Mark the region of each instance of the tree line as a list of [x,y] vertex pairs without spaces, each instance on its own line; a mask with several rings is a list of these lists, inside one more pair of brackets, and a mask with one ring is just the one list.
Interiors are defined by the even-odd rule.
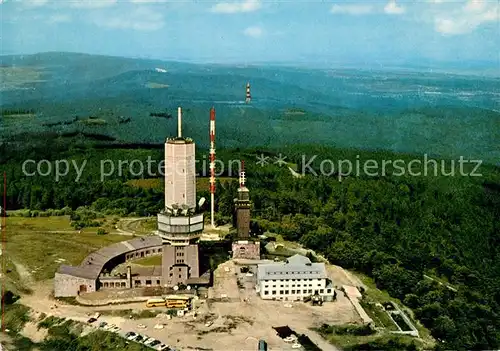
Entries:
[[[481,178],[459,177],[361,176],[344,178],[340,183],[336,177],[306,175],[296,179],[287,168],[274,165],[263,167],[251,162],[263,150],[220,150],[218,159],[246,159],[247,184],[253,204],[253,219],[252,228],[254,232],[272,231],[322,254],[332,263],[362,272],[374,278],[376,284],[414,310],[416,316],[438,341],[436,349],[472,350],[500,348],[500,171],[498,167],[485,166]],[[0,169],[7,172],[9,183],[7,195],[8,209],[27,208],[35,210],[87,207],[103,213],[107,211],[124,215],[132,213],[139,215],[155,214],[163,208],[163,187],[147,188],[127,186],[127,180],[137,178],[128,171],[101,182],[98,163],[91,160],[145,158],[152,154],[158,159],[162,159],[162,150],[137,150],[77,148],[51,149],[50,159],[69,158],[89,160],[86,172],[78,184],[69,176],[56,182],[49,178],[24,176],[19,168],[22,160],[50,153],[46,150],[25,150],[7,156]],[[217,182],[216,205],[219,217],[228,221],[233,213],[238,181]],[[287,150],[265,151],[272,155],[286,151],[291,163],[300,165],[302,152],[321,154],[335,160],[355,157],[350,151],[311,146]],[[366,153],[365,156],[377,159],[407,157],[383,152]],[[423,276],[434,276],[451,284],[455,291]],[[198,189],[198,197],[208,197],[208,189]]]

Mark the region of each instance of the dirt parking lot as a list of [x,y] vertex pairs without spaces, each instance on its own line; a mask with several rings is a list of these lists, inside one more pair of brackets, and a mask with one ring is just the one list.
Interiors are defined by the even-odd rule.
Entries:
[[[263,339],[267,341],[269,349],[284,350],[291,349],[291,345],[286,343],[276,335],[273,327],[288,325],[295,330],[307,331],[309,327],[318,326],[324,323],[333,324],[341,324],[351,322],[360,322],[360,318],[347,298],[339,290],[336,302],[326,303],[322,306],[314,306],[301,302],[263,301],[255,292],[255,266],[249,266],[252,277],[240,272],[241,266],[235,265],[233,261],[229,261],[219,266],[215,273],[215,283],[209,296],[215,297],[215,301],[210,299],[199,306],[197,320],[184,324],[177,319],[172,321],[169,326],[178,336],[177,347],[188,347],[210,348],[214,350],[257,350],[257,340]],[[231,302],[223,302],[218,298],[226,295]],[[213,323],[208,327],[204,326],[207,319]],[[239,288],[236,280],[240,279]]]
[[[214,287],[209,289],[209,300],[196,300],[195,307],[197,314],[195,319],[193,315],[187,315],[183,317],[175,317],[169,320],[164,316],[136,321],[115,317],[105,317],[111,322],[121,327],[123,331],[135,331],[158,339],[163,342],[182,350],[196,349],[201,350],[246,350],[250,351],[257,350],[258,339],[263,339],[267,341],[269,350],[292,350],[291,345],[278,337],[273,327],[288,325],[293,330],[304,332],[311,336],[310,327],[319,326],[324,323],[333,324],[342,324],[350,322],[362,322],[349,300],[338,290],[336,302],[325,303],[321,306],[314,306],[301,302],[290,302],[261,300],[255,292],[255,273],[251,277],[239,271],[242,266],[235,265],[234,261],[228,261],[218,267],[215,272]],[[157,323],[164,324],[164,329],[153,329]],[[138,324],[144,324],[147,329],[138,329]],[[253,274],[256,267],[247,265]],[[227,296],[224,303],[220,298],[221,294]],[[240,278],[240,285],[236,282]]]
[[[258,339],[264,339],[268,344],[268,350],[292,350],[291,346],[278,337],[273,327],[288,325],[292,329],[298,332],[305,333],[312,339],[318,336],[308,329],[323,324],[342,324],[350,322],[362,322],[349,300],[338,290],[337,301],[324,303],[322,307],[300,302],[261,300],[255,291],[255,273],[251,276],[240,272],[241,266],[236,265],[232,260],[220,265],[214,273],[215,277],[214,287],[209,289],[209,300],[195,300],[196,317],[191,313],[185,316],[168,319],[166,313],[156,317],[136,320],[127,318],[104,315],[98,319],[119,326],[123,334],[130,331],[153,337],[164,343],[182,350],[250,350],[257,350]],[[44,292],[41,300],[40,289],[36,300],[34,295],[23,298],[25,303],[38,311],[76,320],[87,321],[89,313],[101,310],[133,309],[136,313],[146,308],[144,303],[138,303],[97,307],[89,307],[66,305],[61,305],[55,311],[48,308],[54,303],[49,301],[49,292]],[[335,350],[334,346],[320,345],[324,351]],[[226,294],[228,298],[224,303],[220,298],[221,294]],[[156,324],[162,324],[164,329],[154,329]],[[254,272],[256,267],[246,265]],[[237,281],[239,277],[240,281],[239,287]]]

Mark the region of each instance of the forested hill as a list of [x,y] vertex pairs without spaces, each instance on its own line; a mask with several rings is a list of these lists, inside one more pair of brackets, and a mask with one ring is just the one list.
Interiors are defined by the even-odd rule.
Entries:
[[[306,147],[282,148],[278,150],[222,150],[217,154],[220,160],[245,160],[249,187],[253,204],[253,227],[256,232],[270,230],[324,254],[331,262],[366,273],[375,279],[377,285],[413,309],[417,318],[428,328],[439,342],[437,348],[444,350],[473,350],[499,349],[500,342],[500,168],[491,166],[481,166],[482,177],[452,176],[397,176],[394,168],[388,167],[386,176],[344,176],[341,183],[336,176],[316,176],[322,159],[341,160],[371,159],[378,161],[400,159],[409,162],[415,156],[378,152],[338,149],[311,145]],[[80,181],[76,183],[74,169],[56,182],[53,177],[26,177],[21,172],[22,161],[37,155],[45,155],[38,149],[26,154],[19,152],[11,154],[8,162],[0,165],[0,171],[6,170],[9,182],[7,199],[9,208],[22,207],[38,210],[53,208],[88,206],[94,210],[105,213],[146,215],[157,212],[162,206],[163,197],[160,177],[141,182],[147,186],[129,186],[127,180],[135,178],[126,170],[121,174],[100,179],[100,160],[143,160],[145,165],[148,156],[155,160],[162,160],[162,150],[95,150],[90,148],[76,149],[69,145],[59,151],[53,147],[51,160],[70,159],[77,161],[88,160]],[[255,164],[256,156],[262,154],[272,157],[281,152],[289,157],[287,161],[297,164],[299,171],[304,156],[319,155],[304,177],[294,178],[286,168],[275,165],[260,166]],[[237,183],[224,181],[217,186],[217,209],[219,220],[230,219]],[[425,278],[424,274],[446,282],[454,287],[456,291]],[[198,196],[208,196],[208,188],[198,190]],[[465,171],[470,172],[472,167],[466,166]],[[200,152],[198,158],[207,157]]]
[[[0,141],[43,133],[65,136],[81,133],[113,141],[128,143],[161,143],[166,136],[176,132],[176,119],[160,118],[164,115],[175,115],[178,105],[184,108],[184,131],[200,145],[208,146],[208,129],[209,108],[215,106],[217,113],[217,146],[226,148],[266,146],[273,147],[309,142],[342,148],[384,149],[396,152],[429,153],[445,158],[471,157],[493,163],[500,159],[498,147],[500,115],[498,104],[499,78],[493,78],[405,71],[345,69],[315,69],[261,66],[205,65],[68,53],[44,53],[35,55],[0,56]],[[244,104],[246,82],[251,84],[252,103]]]

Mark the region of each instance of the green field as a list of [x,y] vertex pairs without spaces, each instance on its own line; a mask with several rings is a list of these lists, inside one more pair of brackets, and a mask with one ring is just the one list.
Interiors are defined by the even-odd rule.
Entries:
[[37,67],[0,67],[0,81],[7,87],[13,89],[20,87],[27,83],[42,82],[42,70]]
[[[102,247],[128,239],[122,235],[96,235],[97,228],[85,228],[81,232],[73,229],[67,216],[59,217],[37,217],[33,218],[7,217],[7,229],[6,256],[10,260],[24,266],[26,272],[36,280],[52,279],[55,272],[61,264],[78,265],[90,253]],[[26,277],[19,277],[19,272],[15,273],[13,269],[8,275],[15,282],[20,278],[22,282]],[[12,269],[13,264],[9,264],[5,269]]]

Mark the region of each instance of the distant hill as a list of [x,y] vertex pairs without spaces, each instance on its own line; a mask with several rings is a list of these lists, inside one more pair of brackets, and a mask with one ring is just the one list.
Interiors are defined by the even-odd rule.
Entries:
[[[490,160],[500,159],[500,154],[495,146],[500,138],[498,127],[500,115],[498,106],[500,79],[424,72],[344,69],[313,69],[272,66],[197,65],[188,63],[57,52],[30,55],[0,56],[0,109],[5,110],[35,110],[34,118],[1,118],[0,136],[7,140],[22,132],[97,135],[105,135],[107,139],[130,143],[160,143],[168,135],[175,133],[175,119],[151,118],[150,112],[163,111],[174,114],[178,105],[185,109],[184,129],[202,145],[208,144],[208,111],[211,106],[217,107],[218,147],[258,145],[290,145],[296,143],[313,143],[419,153],[434,153],[443,157],[472,156]],[[244,104],[246,82],[252,83],[252,103]],[[72,123],[76,118],[86,119],[91,116],[103,123]],[[301,110],[302,114],[289,114],[290,109]]]

